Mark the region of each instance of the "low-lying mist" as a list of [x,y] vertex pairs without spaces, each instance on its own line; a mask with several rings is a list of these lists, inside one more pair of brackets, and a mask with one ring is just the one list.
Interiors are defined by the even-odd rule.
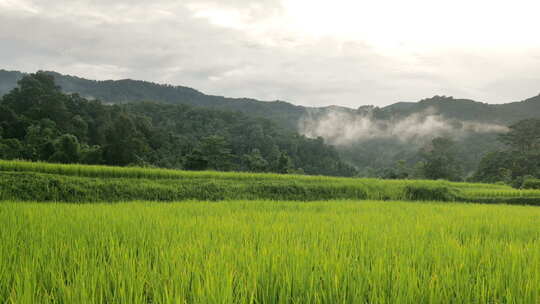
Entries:
[[472,133],[500,133],[505,132],[509,129],[504,125],[447,119],[440,114],[432,108],[424,111],[406,116],[396,116],[385,119],[375,117],[373,111],[351,112],[340,110],[329,110],[324,113],[308,113],[299,121],[299,133],[311,138],[322,137],[327,143],[338,146],[343,146],[375,139],[394,139],[404,143],[423,144],[436,137],[447,136],[458,139]]

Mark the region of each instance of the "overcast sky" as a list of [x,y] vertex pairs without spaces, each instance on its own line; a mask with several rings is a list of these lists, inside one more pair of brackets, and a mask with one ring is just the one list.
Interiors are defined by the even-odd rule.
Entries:
[[318,106],[334,104],[355,107],[366,104],[385,105],[400,101],[415,101],[435,95],[445,95],[495,103],[520,100],[540,94],[540,41],[538,17],[540,0],[443,0],[368,0],[260,0],[0,0],[0,68],[33,72],[40,69],[51,70],[93,79],[112,79],[131,78],[193,87],[206,93],[236,97],[250,97],[266,100],[284,100],[297,104]]

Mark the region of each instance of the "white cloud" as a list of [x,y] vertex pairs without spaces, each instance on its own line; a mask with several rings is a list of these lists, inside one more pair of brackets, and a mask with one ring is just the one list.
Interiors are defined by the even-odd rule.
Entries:
[[0,9],[5,12],[11,12],[29,14],[35,14],[39,13],[39,10],[33,5],[27,1],[23,0],[0,0]]
[[334,145],[343,146],[375,139],[392,139],[399,140],[404,143],[420,145],[425,143],[434,138],[441,136],[448,136],[459,138],[471,133],[496,133],[506,132],[508,127],[500,125],[447,119],[430,108],[424,111],[406,116],[392,117],[388,119],[377,119],[371,111],[357,113],[339,110],[329,110],[325,113],[308,113],[299,121],[299,132],[311,138],[322,137],[327,142]]
[[119,1],[91,0],[64,1],[54,0],[0,0],[0,68],[19,69],[31,72],[42,68],[97,79],[132,78],[190,86],[211,94],[272,100],[279,99],[306,105],[326,105],[335,104],[357,107],[364,104],[384,105],[399,101],[412,101],[435,95],[448,95],[490,102],[501,102],[524,99],[540,92],[537,73],[540,68],[540,37],[535,33],[538,2],[526,0],[506,1],[441,1],[429,0],[393,1],[389,0],[373,1],[265,0],[259,1],[237,0],[193,0]]

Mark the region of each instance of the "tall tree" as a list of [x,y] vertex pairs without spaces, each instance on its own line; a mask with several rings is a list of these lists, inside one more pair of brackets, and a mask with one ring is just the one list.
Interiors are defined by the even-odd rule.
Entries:
[[247,171],[254,172],[264,172],[268,170],[269,169],[269,165],[268,161],[264,158],[258,149],[254,149],[249,153],[244,155],[244,159]]
[[64,134],[55,142],[55,146],[56,152],[51,156],[50,160],[54,162],[69,163],[76,163],[80,161],[81,152],[80,145],[77,138],[73,135],[69,134]]
[[500,140],[507,146],[504,150],[487,153],[481,161],[473,179],[477,181],[490,182],[501,181],[520,187],[524,179],[528,176],[540,177],[540,119],[527,119],[514,124],[509,127],[509,131],[505,134],[500,136]]
[[540,119],[527,119],[519,122],[510,126],[508,132],[500,136],[500,140],[507,145],[509,149],[523,154],[535,153],[540,151]]
[[227,141],[223,136],[213,135],[203,138],[200,144],[200,149],[204,156],[207,161],[208,168],[214,170],[227,171],[232,169],[232,157],[231,150]]
[[104,151],[104,158],[107,163],[113,165],[123,165],[136,164],[141,162],[144,156],[149,150],[148,145],[141,133],[137,129],[133,118],[126,113],[122,112],[117,115],[112,126],[107,131],[107,139],[108,145],[105,146]]
[[453,140],[443,137],[439,137],[432,140],[432,142],[421,149],[420,153],[424,161],[424,165],[423,172],[425,177],[429,179],[444,179],[454,181],[461,180],[461,170],[459,162],[457,160],[457,151]]

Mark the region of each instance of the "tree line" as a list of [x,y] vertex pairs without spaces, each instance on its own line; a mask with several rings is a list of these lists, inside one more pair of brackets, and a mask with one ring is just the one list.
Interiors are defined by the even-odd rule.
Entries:
[[88,100],[76,94],[64,94],[55,83],[53,77],[45,73],[40,72],[23,76],[16,87],[0,99],[0,158],[67,163],[102,164],[124,166],[132,165],[197,170],[240,171],[315,174],[337,176],[354,176],[358,173],[353,167],[342,161],[334,148],[325,144],[321,138],[310,139],[281,127],[269,120],[249,117],[241,113],[188,106],[143,102],[118,105],[107,105],[97,100]]
[[466,181],[492,183],[504,183],[519,188],[540,188],[540,140],[540,119],[526,119],[509,126],[509,131],[498,136],[502,148],[492,151],[487,151],[481,159],[477,169],[473,174],[467,176],[459,156],[461,147],[449,137],[437,137],[419,150],[416,156],[417,162],[413,163],[403,160],[399,161],[392,167],[385,170],[381,177],[385,178],[408,179],[443,179],[453,181]]
[[[374,173],[360,172],[340,159],[340,154],[334,148],[325,144],[322,138],[310,139],[277,125],[273,121],[249,116],[238,112],[191,106],[145,102],[109,105],[96,100],[88,100],[76,94],[64,94],[56,84],[52,76],[46,73],[27,74],[18,82],[18,86],[0,99],[0,158],[67,163],[102,164],[124,166],[132,165],[197,170],[239,171],[314,174],[336,176],[374,176],[392,179],[443,179],[457,181],[501,182],[519,187],[532,178],[540,178],[540,119],[526,119],[510,126],[508,132],[498,136],[499,145],[485,144],[479,136],[474,136],[468,144],[458,143],[447,137],[436,138],[410,156]],[[468,154],[474,147],[486,150],[485,156],[481,158],[477,169],[472,174],[466,169],[471,166],[463,154]],[[389,143],[376,153],[383,156],[386,150],[391,151],[395,147]],[[347,158],[369,156],[357,150]]]

